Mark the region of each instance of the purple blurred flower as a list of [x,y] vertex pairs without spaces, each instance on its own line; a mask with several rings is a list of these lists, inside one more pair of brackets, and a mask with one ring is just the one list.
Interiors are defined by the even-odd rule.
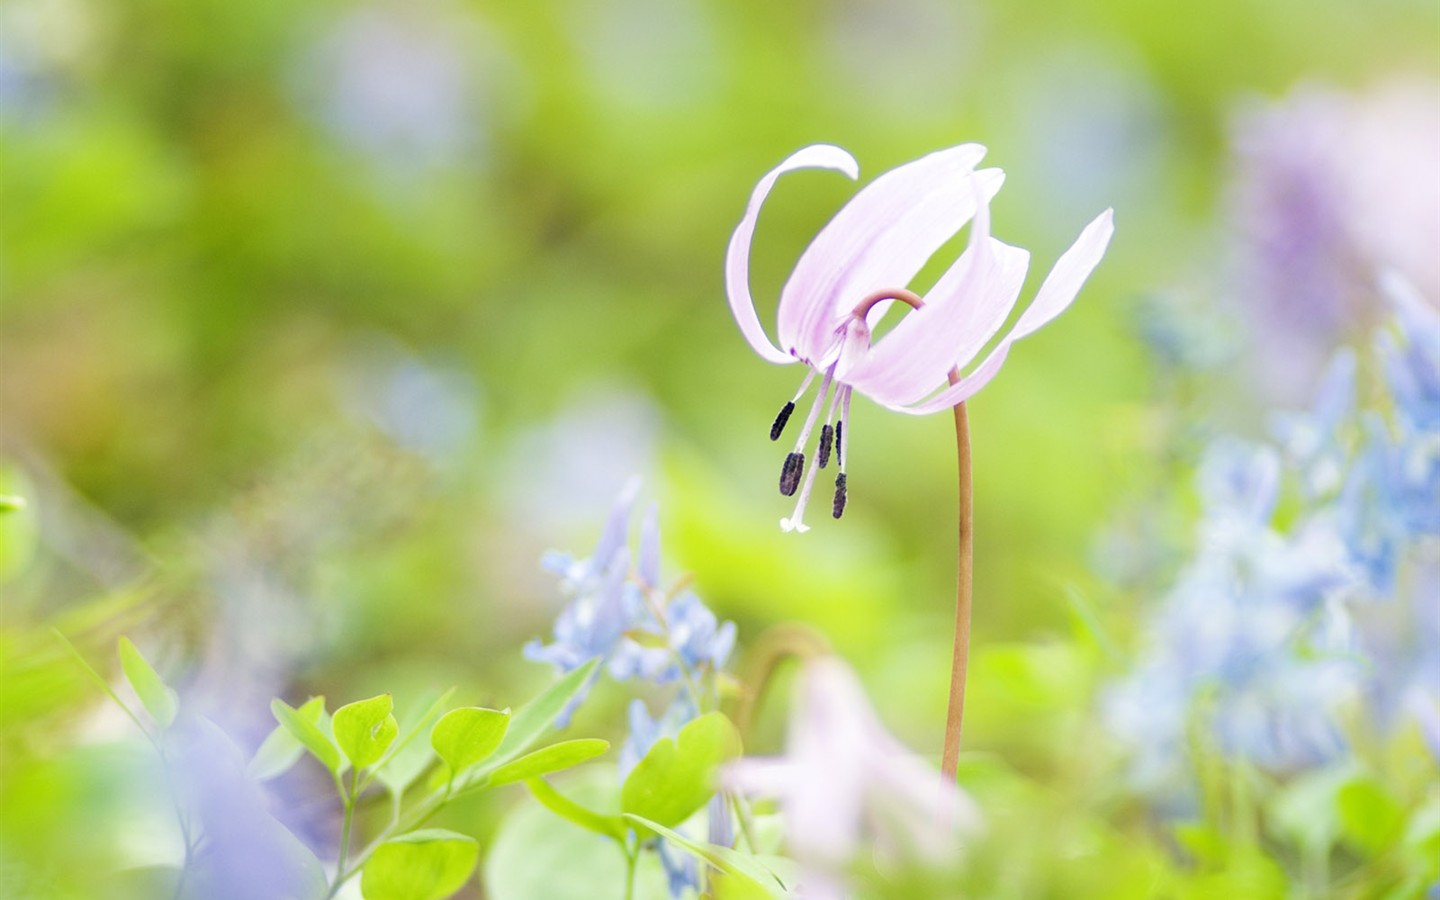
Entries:
[[[1012,343],[1040,328],[1067,307],[1104,253],[1114,228],[1110,209],[1090,223],[1045,280],[1032,304],[978,366],[954,385],[943,387],[952,368],[967,366],[1001,329],[1019,297],[1030,255],[990,237],[988,203],[1000,188],[1004,174],[998,169],[975,170],[986,148],[970,143],[932,154],[881,175],[844,206],[802,254],[780,296],[776,347],[760,324],[748,283],[750,246],[762,204],[780,175],[800,168],[827,168],[858,178],[858,165],[848,152],[831,145],[812,145],[793,154],[761,179],[729,244],[725,265],[729,305],[745,338],[766,361],[782,364],[802,362],[810,368],[798,392],[783,408],[770,433],[776,440],[817,374],[822,383],[780,477],[781,493],[799,496],[794,514],[780,522],[784,530],[806,531],[802,516],[818,468],[827,466],[833,443],[838,466],[833,514],[839,518],[846,499],[845,446],[851,392],[856,390],[892,410],[917,415],[941,411],[964,401],[991,380],[1002,365]],[[974,217],[967,250],[924,297],[924,307],[911,312],[872,347],[871,333],[893,302],[875,295],[905,288],[938,249]],[[816,462],[801,485],[807,444],[824,407]]]
[[780,798],[790,854],[808,869],[802,887],[805,898],[843,897],[842,870],[861,853],[909,854],[938,863],[954,856],[960,835],[979,829],[979,814],[972,801],[953,783],[909,752],[887,731],[874,712],[854,671],[837,657],[808,660],[801,675],[787,734],[787,754],[779,758],[746,758],[729,766],[723,779],[732,789]]
[[1280,402],[1295,403],[1307,392],[1334,346],[1348,335],[1377,324],[1386,308],[1374,286],[1378,272],[1391,267],[1407,273],[1428,295],[1440,295],[1440,179],[1435,178],[1435,159],[1440,158],[1440,84],[1433,82],[1394,82],[1353,96],[1308,85],[1277,103],[1255,104],[1239,113],[1234,128],[1235,175],[1230,202],[1239,257],[1236,290],[1267,352],[1255,356],[1261,371],[1258,386]]
[[300,898],[317,896],[325,890],[326,878],[317,859],[299,839],[269,813],[265,791],[247,774],[243,754],[218,727],[203,719],[190,720],[179,730],[174,774],[186,800],[188,825],[205,836],[193,861],[194,872],[184,896],[209,900],[256,900],[260,898]]

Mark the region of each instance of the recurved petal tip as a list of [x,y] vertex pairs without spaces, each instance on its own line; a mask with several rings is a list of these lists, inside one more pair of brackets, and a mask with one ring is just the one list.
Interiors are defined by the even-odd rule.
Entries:
[[725,275],[727,295],[732,312],[744,336],[758,354],[768,361],[782,364],[795,361],[791,356],[774,345],[759,322],[748,282],[749,251],[761,206],[781,174],[801,168],[827,168],[842,172],[852,179],[858,178],[858,164],[849,153],[836,146],[821,144],[808,146],[794,153],[763,177],[753,191],[745,213],[733,234],[727,250]]

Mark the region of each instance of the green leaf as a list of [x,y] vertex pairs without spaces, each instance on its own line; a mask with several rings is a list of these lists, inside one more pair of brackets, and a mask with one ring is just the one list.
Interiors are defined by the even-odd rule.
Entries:
[[450,711],[440,718],[431,733],[431,744],[436,753],[449,768],[452,774],[457,775],[491,755],[502,742],[511,718],[509,710],[500,711],[482,708],[462,707]]
[[341,707],[333,714],[332,723],[336,743],[357,770],[367,768],[380,760],[398,735],[398,724],[393,714],[393,698],[388,692],[369,699],[353,702]]
[[389,840],[376,849],[362,869],[361,890],[364,900],[442,900],[458,892],[474,872],[479,858],[479,843],[468,836],[440,829],[426,829],[408,833]]
[[645,831],[654,831],[678,847],[687,851],[735,880],[729,887],[727,896],[777,898],[785,896],[785,888],[777,876],[752,857],[723,846],[692,840],[658,823],[640,816],[626,813],[623,818]]
[[377,767],[377,777],[393,795],[400,796],[430,763],[432,751],[427,743],[416,743],[415,739],[433,722],[456,691],[452,686],[434,700],[420,716],[406,728],[405,734],[392,746],[386,757]]
[[570,768],[605,753],[609,748],[609,742],[601,739],[578,739],[557,743],[537,750],[501,766],[491,772],[487,784],[492,787],[521,781]]
[[[300,715],[298,711],[277,698],[271,702],[272,713],[281,725],[333,773],[337,774],[341,771],[342,762],[339,751],[330,738],[325,735],[318,724]],[[320,702],[323,710],[323,697],[319,697]]]
[[499,765],[515,758],[528,749],[555,720],[574,696],[581,690],[599,663],[598,659],[582,665],[551,685],[539,695],[519,709],[512,718],[505,736],[493,756],[492,763]]
[[1337,801],[1341,828],[1346,839],[1355,846],[1371,852],[1381,852],[1400,836],[1405,820],[1405,813],[1400,803],[1372,776],[1359,776],[1342,787],[1338,794]]
[[130,707],[117,695],[106,680],[86,661],[84,657],[62,632],[52,627],[51,631],[94,684],[116,704],[137,727],[142,733],[149,734],[149,730]]
[[[282,725],[277,724],[256,751],[247,767],[247,774],[259,781],[266,781],[278,777],[290,769],[305,751],[304,746]],[[298,714],[313,723],[317,723],[323,710],[323,697],[314,697],[297,709]]]
[[597,813],[562,795],[542,779],[536,778],[525,781],[526,786],[540,803],[558,815],[584,828],[623,843],[625,839],[626,828],[624,822],[619,816]]
[[735,728],[722,713],[712,712],[697,718],[682,728],[675,739],[663,738],[656,743],[625,780],[621,796],[623,812],[654,821],[669,828],[678,825],[703,806],[714,793],[714,779],[719,766],[740,754],[740,740]]
[[176,693],[168,687],[130,640],[122,636],[119,640],[119,657],[124,674],[145,708],[162,729],[167,729],[175,720],[178,710],[178,701]]

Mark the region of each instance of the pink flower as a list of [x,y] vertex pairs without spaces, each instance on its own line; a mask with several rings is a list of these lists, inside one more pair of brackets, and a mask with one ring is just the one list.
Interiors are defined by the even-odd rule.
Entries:
[[906,749],[885,728],[872,709],[854,670],[835,656],[808,660],[800,678],[787,734],[787,754],[778,758],[746,758],[729,766],[723,779],[735,790],[779,798],[789,852],[807,868],[804,897],[819,898],[844,896],[838,873],[863,852],[940,862],[953,858],[962,835],[979,830],[981,818],[972,801],[956,785]]
[[[964,401],[996,376],[1013,342],[1043,326],[1068,306],[1103,255],[1113,231],[1111,209],[1091,222],[1046,278],[1033,301],[1012,328],[968,374],[946,386],[948,372],[969,365],[1000,330],[1018,300],[1030,254],[990,237],[988,204],[1004,181],[999,169],[974,170],[986,151],[979,144],[964,144],[905,164],[877,178],[843,207],[803,253],[780,295],[776,347],[760,324],[748,284],[749,249],[761,206],[780,174],[799,168],[829,168],[857,179],[859,166],[846,151],[831,145],[813,145],[796,152],[760,180],[727,249],[726,278],[730,307],[742,332],[757,353],[774,364],[804,363],[810,368],[796,396],[783,407],[770,433],[774,441],[818,374],[822,383],[780,477],[782,495],[800,494],[793,515],[780,521],[784,530],[808,531],[802,516],[818,468],[826,468],[833,448],[838,470],[832,514],[839,518],[846,500],[845,460],[850,397],[854,389],[892,410],[917,415],[944,410]],[[870,334],[882,316],[933,253],[973,218],[968,247],[910,314],[872,345]],[[806,475],[804,451],[824,408],[814,467]]]

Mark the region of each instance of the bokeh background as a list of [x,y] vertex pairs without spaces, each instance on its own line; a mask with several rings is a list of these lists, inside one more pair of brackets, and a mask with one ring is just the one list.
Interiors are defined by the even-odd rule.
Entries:
[[[939,147],[979,140],[1010,176],[993,209],[995,235],[1034,252],[1031,287],[1090,218],[1113,205],[1118,235],[1074,309],[1016,349],[1003,375],[970,404],[976,468],[977,602],[966,746],[1021,773],[1035,820],[1089,822],[1073,845],[1034,852],[1098,860],[1148,827],[1140,805],[1095,788],[1114,760],[1085,751],[1102,727],[1092,704],[1100,683],[1124,670],[1140,624],[1189,551],[1196,450],[1212,433],[1256,433],[1271,406],[1303,401],[1330,350],[1382,318],[1350,252],[1402,266],[1434,302],[1440,227],[1426,204],[1440,186],[1436,166],[1440,7],[1422,0],[1142,2],[576,0],[534,3],[10,0],[0,10],[0,454],[7,491],[30,502],[0,523],[4,871],[34,896],[86,896],[96,872],[153,862],[162,850],[95,826],[144,808],[122,719],[107,711],[49,634],[58,625],[102,668],[119,633],[130,634],[195,703],[252,746],[269,727],[268,698],[324,693],[339,702],[391,689],[401,705],[455,683],[468,703],[515,704],[551,676],[520,656],[524,640],[546,634],[561,597],[536,562],[547,547],[587,552],[624,481],[637,472],[660,507],[668,563],[749,641],[775,621],[807,621],[860,669],[888,724],[920,753],[939,753],[952,612],[953,452],[949,418],[910,419],[856,402],[847,518],[785,536],[774,482],[783,456],[765,433],[800,374],[756,359],[733,326],[721,283],[724,246],[757,177],[800,145],[831,141],[855,153],[865,179]],[[764,320],[797,254],[855,186],[820,172],[783,179],[761,221],[752,279]],[[1287,306],[1285,287],[1307,277],[1346,285],[1328,305]],[[602,693],[577,727],[613,732],[624,698]],[[1335,219],[1369,236],[1358,245],[1321,227]],[[1135,850],[1149,865],[1168,851],[1159,837]],[[934,280],[958,242],[920,278]]]

